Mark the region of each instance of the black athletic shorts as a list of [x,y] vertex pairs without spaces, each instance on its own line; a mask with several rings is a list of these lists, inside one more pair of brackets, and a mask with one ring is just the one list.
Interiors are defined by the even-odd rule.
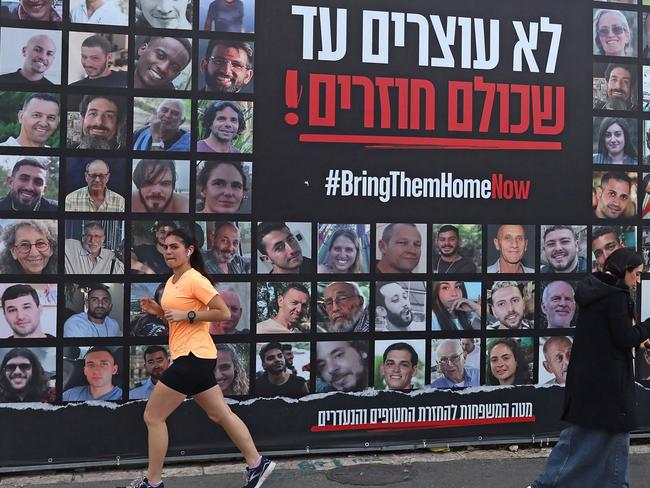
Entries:
[[165,371],[160,379],[161,382],[173,390],[192,396],[207,390],[218,384],[214,374],[217,359],[207,359],[199,358],[190,352],[189,356],[181,356],[174,360],[171,366]]

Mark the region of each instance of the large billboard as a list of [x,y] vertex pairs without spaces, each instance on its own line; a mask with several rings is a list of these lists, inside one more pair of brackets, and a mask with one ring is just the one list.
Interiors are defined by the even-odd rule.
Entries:
[[[219,354],[214,376],[233,409],[248,423],[261,450],[299,452],[553,437],[559,430],[563,391],[579,309],[573,296],[577,282],[620,246],[641,250],[648,265],[650,174],[643,168],[650,160],[649,2],[556,1],[509,0],[438,2],[251,0],[121,0],[53,2],[0,1],[0,419],[15,435],[2,435],[0,469],[141,460],[147,455],[142,412],[147,398],[169,362],[168,323],[141,310],[140,298],[159,298],[169,273],[160,245],[171,230],[182,228],[197,236],[210,278],[232,312],[229,320],[209,324]],[[190,400],[170,420],[172,456],[230,455],[236,451],[222,432],[210,426]],[[640,350],[636,361],[641,431],[648,430],[650,355]],[[650,315],[648,289],[644,280],[637,301],[643,319]]]

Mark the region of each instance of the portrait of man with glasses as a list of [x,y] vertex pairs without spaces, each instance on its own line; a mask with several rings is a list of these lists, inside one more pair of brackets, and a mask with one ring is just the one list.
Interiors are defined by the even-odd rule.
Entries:
[[318,332],[369,332],[369,319],[366,296],[363,291],[368,292],[369,286],[368,282],[359,283],[338,281],[329,283],[319,283],[320,298],[318,305]]
[[66,196],[65,201],[65,210],[75,212],[118,212],[123,213],[125,210],[125,200],[123,196],[107,187],[111,177],[111,170],[108,162],[100,159],[96,159],[86,163],[84,171],[84,176],[86,185],[73,191]]
[[[77,221],[66,221],[65,255],[65,274],[124,274],[123,256],[117,256],[124,252],[118,249],[123,238],[123,221],[83,221],[83,230],[80,233],[82,222]],[[107,244],[107,234],[109,238]]]
[[465,365],[465,357],[460,339],[443,339],[438,342],[434,341],[433,345],[432,360],[436,362],[432,365],[432,388],[458,388],[479,386],[480,376],[479,369]]
[[200,41],[200,49],[205,48],[200,64],[199,89],[206,92],[227,93],[253,93],[253,87],[252,81],[253,73],[254,44],[250,42],[218,39]]

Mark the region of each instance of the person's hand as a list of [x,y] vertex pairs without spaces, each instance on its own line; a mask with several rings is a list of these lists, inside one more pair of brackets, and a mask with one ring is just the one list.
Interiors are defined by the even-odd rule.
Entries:
[[145,264],[138,260],[138,258],[132,250],[130,261],[130,268],[135,271],[138,271],[145,274],[155,274],[154,270]]
[[646,339],[645,341],[641,343],[639,347],[642,349],[646,349],[650,350],[650,339]]
[[158,119],[154,114],[149,121],[149,125],[153,143],[157,143],[161,141],[161,122],[159,118]]
[[451,303],[449,310],[451,312],[461,311],[462,312],[474,312],[480,315],[480,306],[476,303],[466,298],[460,298]]
[[187,316],[188,312],[187,311],[171,310],[167,310],[164,313],[165,320],[179,322],[177,321],[187,320]]
[[140,299],[140,306],[143,312],[160,317],[163,313],[162,309],[158,303],[150,297],[144,297]]

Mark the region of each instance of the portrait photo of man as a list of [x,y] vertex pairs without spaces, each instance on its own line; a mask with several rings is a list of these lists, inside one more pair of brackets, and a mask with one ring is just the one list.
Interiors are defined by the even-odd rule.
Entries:
[[488,225],[488,240],[492,242],[492,246],[488,245],[488,262],[494,263],[487,268],[488,273],[534,273],[534,251],[528,249],[529,240],[534,243],[535,234],[533,225],[507,224],[501,225]]
[[55,212],[58,208],[59,172],[59,158],[32,157],[26,156],[8,156],[4,158],[0,155],[0,168],[4,169],[8,174],[3,186],[0,181],[0,194],[7,193],[0,200],[0,211],[18,211]]
[[56,336],[57,308],[57,284],[42,284],[0,284],[0,302],[3,320],[0,318],[0,337],[10,339],[52,338]]
[[88,285],[82,285],[71,283],[66,283],[66,309],[73,312],[82,309],[77,313],[72,314],[64,323],[64,337],[122,337],[122,317],[124,293],[124,285],[120,283],[105,284],[101,283],[92,283]]
[[[267,397],[283,396],[294,397],[302,396],[309,393],[308,372],[301,371],[295,375],[287,364],[287,360],[283,351],[283,344],[276,342],[270,342],[265,344],[258,344],[257,347],[259,359],[259,365],[261,370],[256,377],[255,390],[256,396]],[[305,352],[309,356],[308,348]],[[306,378],[301,375],[305,374]]]
[[206,271],[211,274],[247,274],[251,272],[250,259],[250,242],[251,224],[246,222],[226,222],[205,222],[206,232],[206,249],[201,251]]
[[22,347],[0,349],[0,403],[16,403],[21,402],[44,403],[56,403],[56,348],[52,347],[27,348]]
[[122,400],[122,388],[117,384],[118,380],[118,373],[120,365],[115,356],[117,348],[113,347],[99,346],[93,346],[86,351],[83,357],[83,366],[84,384],[77,386],[71,386],[63,391],[63,401],[85,401],[94,400],[99,401]]
[[[407,392],[424,387],[424,374],[425,340],[398,341],[375,341],[375,358],[374,362],[375,374],[375,389],[395,390]],[[376,381],[379,376],[381,382]]]
[[489,312],[487,330],[509,330],[530,329],[534,327],[534,282],[501,281],[497,281],[489,285],[488,294],[488,306]]
[[257,334],[308,333],[311,327],[310,296],[310,283],[290,282],[288,283],[258,283],[257,296]]
[[319,332],[369,332],[370,323],[368,309],[370,290],[370,282],[356,282],[337,281],[333,282],[318,282],[318,304],[317,327]]
[[[186,90],[191,88],[191,71],[192,49],[191,39],[183,37],[136,36],[136,58],[134,70],[134,88],[154,90]],[[162,4],[158,1],[156,5],[164,5],[165,1],[169,3],[177,3],[173,0],[163,0]]]
[[3,2],[0,5],[0,18],[10,20],[29,21],[57,23],[62,23],[62,13],[63,7],[62,3],[56,0],[52,0],[48,2],[41,1],[35,2],[24,0],[20,0],[16,2]]
[[478,224],[442,224],[433,226],[433,245],[432,268],[434,273],[448,274],[455,273],[475,273],[481,269],[482,253],[482,226]]
[[617,63],[594,63],[593,74],[594,91],[593,98],[593,108],[603,110],[635,110],[637,106],[637,82],[636,67],[633,65]]
[[259,222],[257,228],[257,272],[275,274],[301,274],[313,272],[313,263],[310,257],[311,253],[311,224],[307,222]]
[[[145,400],[149,398],[153,389],[160,379],[163,373],[168,369],[172,362],[171,356],[166,346],[158,345],[152,345],[148,346],[131,346],[131,359],[130,363],[132,372],[140,371],[143,366],[147,376],[141,377],[138,382],[135,374],[130,374],[130,380],[133,384],[129,390],[129,400]],[[140,365],[140,369],[135,369]]]
[[334,391],[347,392],[364,391],[369,385],[368,343],[364,341],[319,341],[316,345],[317,352],[316,365],[316,393],[322,393]]
[[181,29],[192,30],[192,24],[193,0],[135,0],[136,4],[136,18],[135,27],[167,29]]
[[480,370],[467,364],[465,355],[461,340],[457,339],[432,340],[432,357],[431,388],[457,388],[474,387],[479,386],[480,380]]
[[376,233],[377,237],[376,248],[376,254],[378,258],[376,264],[376,272],[381,274],[394,273],[422,273],[426,271],[426,259],[427,239],[426,224],[396,223],[383,224],[378,223]]
[[568,368],[571,356],[572,346],[572,338],[567,336],[553,336],[549,337],[540,337],[540,349],[539,353],[540,361],[538,380],[538,384],[555,385],[565,385]]
[[182,99],[134,98],[134,122],[133,149],[145,151],[179,151],[186,152],[190,150],[190,122],[186,117],[186,112],[190,110],[191,101]]
[[375,292],[375,330],[385,332],[403,332],[422,331],[426,330],[426,282],[397,282],[381,281],[376,283]]
[[128,36],[121,34],[69,32],[68,82],[71,86],[80,87],[105,87],[126,88],[128,84]]
[[583,273],[588,271],[586,253],[586,248],[587,230],[586,226],[552,225],[541,225],[541,251],[540,256],[541,266],[540,273]]
[[218,39],[201,40],[199,44],[200,62],[199,89],[206,92],[227,93],[253,93],[254,43],[245,41]]
[[[0,59],[0,84],[16,84],[24,88],[28,86],[38,85],[45,86],[58,85],[61,81],[61,31],[56,31],[1,27],[0,32],[0,50],[3,54]],[[16,47],[20,47],[17,51]]]
[[166,221],[160,220],[155,222],[147,221],[134,221],[131,223],[132,227],[132,240],[130,268],[132,273],[141,274],[166,274],[171,272],[164,259],[164,242],[168,234],[172,231],[179,228],[179,222],[175,221]]
[[250,333],[250,312],[249,308],[251,288],[250,283],[240,282],[220,282],[215,286],[231,313],[229,320],[215,322],[211,322],[209,330],[211,335],[221,335],[244,334]]
[[591,266],[592,272],[598,271],[602,271],[605,261],[609,255],[619,248],[627,247],[636,248],[636,241],[637,237],[636,226],[592,226],[591,239],[592,262]]
[[[9,137],[0,143],[0,146],[40,148],[59,147],[60,141],[59,125],[60,121],[60,104],[58,95],[46,93],[24,93],[24,98],[15,96],[19,93],[5,92],[0,92],[0,104],[6,113],[0,115],[0,127],[5,126],[5,134],[10,133]],[[19,127],[18,133],[8,127],[15,127],[16,119]],[[20,105],[15,104],[20,101]]]
[[200,138],[197,142],[197,152],[218,153],[249,153],[253,151],[253,101],[224,101],[198,100],[198,118],[201,129]]
[[124,221],[77,221],[67,220],[66,225],[65,256],[65,273],[89,275],[94,274],[124,274],[123,252],[120,248],[124,237]]
[[70,10],[70,22],[77,23],[101,25],[115,25],[124,26],[128,25],[129,0],[70,0],[69,4]]
[[189,213],[189,160],[143,159],[134,161],[132,179],[131,211],[145,213]]
[[126,121],[126,98],[121,96],[93,94],[80,96],[76,95],[68,95],[68,122],[67,147],[74,149],[103,150],[118,150],[125,149]]
[[[110,158],[101,159],[79,158],[69,158],[67,168],[69,191],[65,198],[65,210],[72,212],[112,212],[123,213],[125,209],[125,198],[117,191],[124,189],[124,171],[126,164],[124,160],[117,160]],[[84,182],[80,181],[78,175],[83,174]]]
[[595,217],[599,219],[621,219],[634,217],[636,213],[637,174],[632,172],[610,171],[608,172],[594,172],[592,180],[592,206]]
[[575,294],[576,282],[556,280],[558,281],[542,282],[542,289],[540,305],[541,307],[541,328],[547,328],[551,329],[575,327],[578,313],[577,306],[575,300]]

